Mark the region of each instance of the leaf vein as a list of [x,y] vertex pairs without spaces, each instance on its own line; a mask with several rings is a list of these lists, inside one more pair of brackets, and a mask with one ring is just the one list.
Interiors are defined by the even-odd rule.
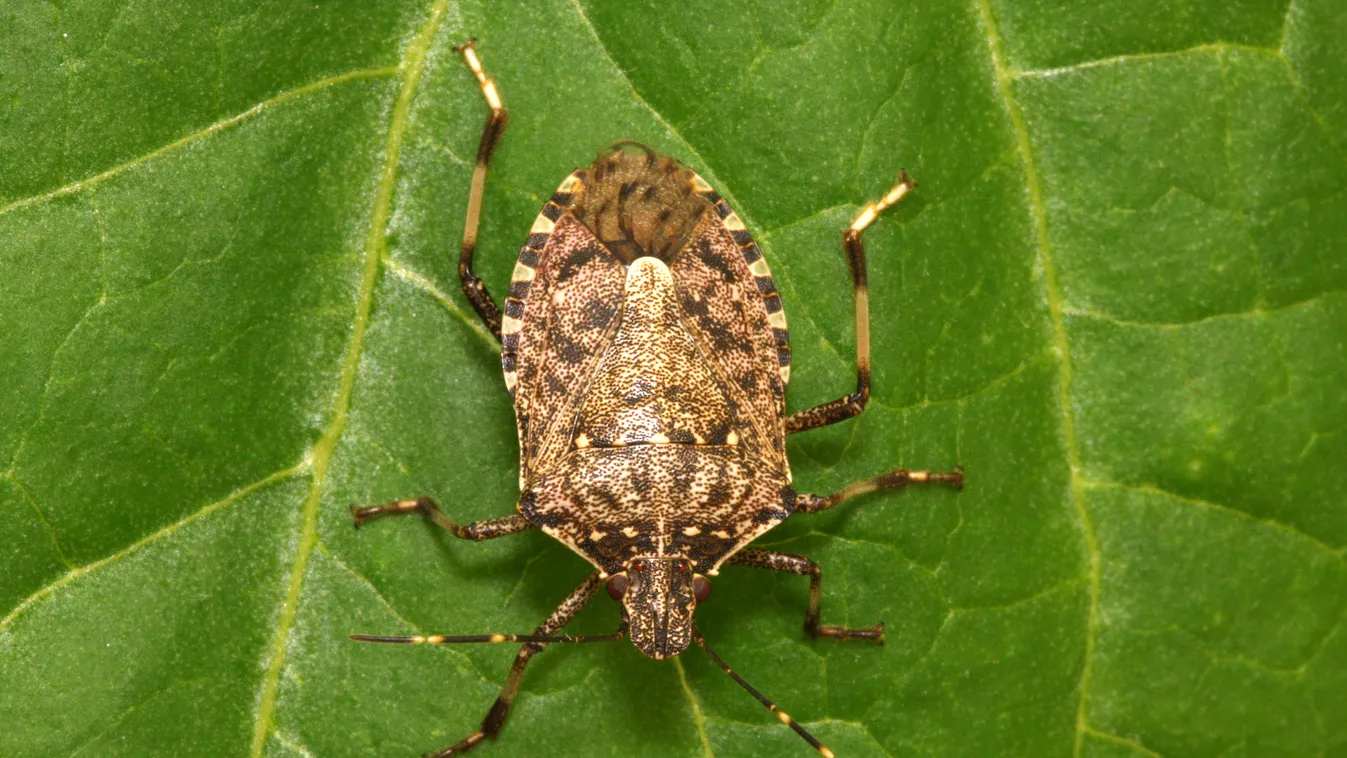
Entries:
[[1206,509],[1218,511],[1251,521],[1265,524],[1290,534],[1309,543],[1325,553],[1346,569],[1347,563],[1340,551],[1316,537],[1290,524],[1271,518],[1254,515],[1234,507],[1190,496],[1182,495],[1152,484],[1135,484],[1103,480],[1081,480],[1084,486],[1090,488],[1110,488],[1150,495],[1163,496],[1176,501]]
[[1087,727],[1085,731],[1088,735],[1104,741],[1109,742],[1131,748],[1142,753],[1143,755],[1155,758],[1162,758],[1160,754],[1145,747],[1135,740],[1126,738],[1113,734]]
[[1170,51],[1131,53],[1076,63],[1064,66],[1018,71],[1004,71],[1007,79],[1048,78],[1068,73],[1136,62],[1152,61],[1198,54],[1236,51],[1266,55],[1283,58],[1282,50],[1243,44],[1218,41]]
[[366,246],[360,285],[347,352],[343,358],[331,422],[324,434],[314,446],[312,456],[312,487],[303,505],[302,520],[294,563],[280,607],[276,631],[259,692],[254,734],[250,754],[254,758],[261,758],[271,729],[277,699],[280,674],[285,661],[286,646],[296,615],[309,557],[317,541],[318,512],[332,454],[345,427],[352,393],[373,303],[373,295],[386,245],[386,231],[395,190],[399,154],[411,106],[427,54],[448,4],[448,0],[436,0],[408,47],[397,70],[403,77],[401,88],[393,108],[387,135],[383,169],[377,187]]
[[475,314],[470,314],[426,277],[385,256],[383,266],[399,278],[424,291],[430,295],[451,314],[463,322],[492,349],[499,353],[502,348],[493,335],[487,331]]
[[1027,128],[1021,109],[1012,94],[1013,76],[1004,63],[999,30],[988,0],[978,0],[980,19],[987,40],[989,56],[997,87],[1012,128],[1024,168],[1037,249],[1042,269],[1051,330],[1059,364],[1059,402],[1062,424],[1062,434],[1070,475],[1069,494],[1080,527],[1088,568],[1090,599],[1085,625],[1085,652],[1080,678],[1073,755],[1078,758],[1082,755],[1084,734],[1088,727],[1087,706],[1100,604],[1100,556],[1094,527],[1084,501],[1080,462],[1071,403],[1072,368],[1070,347],[1047,227],[1047,216]]
[[306,461],[297,465],[271,474],[236,490],[220,500],[205,506],[171,524],[167,525],[135,542],[123,549],[91,563],[75,568],[29,595],[19,603],[4,617],[0,619],[0,632],[4,631],[25,611],[39,601],[62,587],[128,556],[201,518],[217,511],[264,487],[308,471],[310,464]]
[[712,748],[706,728],[706,720],[703,714],[698,700],[688,681],[681,657],[675,657],[674,661],[680,684],[687,698],[700,741],[703,755],[707,758],[714,758],[715,754]]
[[144,154],[87,177],[46,192],[13,201],[0,206],[0,216],[24,207],[83,191],[180,148],[246,121],[272,107],[302,95],[318,91],[328,87],[354,80],[390,76],[399,72],[400,67],[381,67],[354,71],[318,80],[264,100],[239,113],[216,122]]

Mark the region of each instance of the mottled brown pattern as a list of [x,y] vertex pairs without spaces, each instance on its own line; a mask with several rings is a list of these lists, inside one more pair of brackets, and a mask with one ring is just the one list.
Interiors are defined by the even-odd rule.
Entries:
[[[520,428],[522,480],[526,481],[535,467],[562,452],[569,441],[570,424],[584,388],[616,327],[612,305],[621,302],[626,269],[598,243],[588,229],[568,215],[562,215],[540,256],[536,274],[524,304],[519,335],[515,405]],[[605,312],[611,313],[607,320],[596,317]]]
[[629,264],[641,256],[653,256],[667,261],[682,248],[698,220],[710,207],[692,188],[692,172],[675,161],[635,142],[621,142],[599,155],[588,171],[589,179],[573,200],[573,214],[587,226],[605,246],[624,263]]
[[730,554],[790,514],[795,495],[782,474],[762,464],[742,446],[639,445],[626,447],[578,449],[568,454],[558,467],[540,475],[521,505],[521,513],[550,535],[571,546],[604,572],[617,573],[628,560],[640,556],[681,556],[690,559],[699,573],[713,572]]
[[695,174],[667,158],[623,147],[604,153],[546,206],[529,240],[543,243],[536,255],[524,250],[516,276],[530,279],[515,302],[507,301],[506,339],[511,350],[522,448],[520,513],[605,571],[616,572],[634,557],[685,557],[700,571],[713,571],[738,549],[788,516],[794,506],[782,424],[785,382],[778,355],[788,344],[778,296],[762,255],[728,205]]
[[620,326],[590,382],[576,427],[582,445],[605,446],[648,442],[705,443],[723,444],[735,419],[728,393],[682,320],[669,270],[657,258],[645,257],[637,260],[629,269]]
[[[747,411],[744,415],[753,422],[755,442],[761,442],[766,452],[785,466],[784,446],[778,443],[784,436],[780,420],[784,407],[784,385],[778,369],[777,341],[767,319],[768,313],[754,276],[728,231],[717,215],[704,216],[686,247],[672,263],[671,270],[678,285],[680,303],[686,319],[700,343],[718,364],[727,380],[726,388]],[[741,430],[741,435],[748,437],[750,432]]]

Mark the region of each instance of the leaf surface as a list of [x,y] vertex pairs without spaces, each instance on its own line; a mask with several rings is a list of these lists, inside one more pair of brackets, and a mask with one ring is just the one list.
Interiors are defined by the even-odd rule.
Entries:
[[[0,753],[7,755],[412,756],[448,745],[475,729],[510,669],[506,646],[416,648],[352,644],[349,633],[487,633],[531,630],[587,574],[584,562],[538,532],[472,545],[414,519],[386,519],[353,531],[346,506],[430,494],[462,522],[509,514],[516,495],[516,437],[495,347],[459,293],[454,263],[485,104],[452,46],[472,35],[512,114],[488,182],[478,270],[499,296],[531,219],[562,178],[614,138],[635,137],[689,163],[726,195],[768,253],[793,327],[793,409],[835,398],[854,382],[850,284],[839,232],[906,167],[922,187],[868,231],[876,393],[863,417],[790,440],[797,487],[823,493],[896,466],[968,469],[968,488],[877,494],[773,530],[760,545],[810,555],[823,566],[825,623],[888,623],[885,647],[807,641],[800,632],[808,582],[744,569],[724,571],[698,623],[723,657],[842,756],[981,755],[1088,756],[1347,755],[1347,465],[1347,58],[1347,13],[1330,0],[1070,3],[1065,0],[688,2],[677,10],[594,0],[528,3],[118,4],[13,5],[0,26],[0,461]],[[480,755],[804,756],[809,749],[698,653],[654,663],[624,644],[549,650],[530,665],[510,724]],[[617,609],[602,596],[571,625],[578,632],[609,632]]]

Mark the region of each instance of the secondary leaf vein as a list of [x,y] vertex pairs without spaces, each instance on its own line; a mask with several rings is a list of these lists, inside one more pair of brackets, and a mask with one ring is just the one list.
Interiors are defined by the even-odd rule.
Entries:
[[99,173],[40,194],[13,201],[0,207],[0,216],[24,207],[75,193],[94,186],[125,172],[187,145],[243,122],[274,106],[299,96],[352,80],[390,76],[399,72],[400,67],[381,67],[350,72],[318,80],[260,102],[246,110],[191,133],[142,155],[119,164]]

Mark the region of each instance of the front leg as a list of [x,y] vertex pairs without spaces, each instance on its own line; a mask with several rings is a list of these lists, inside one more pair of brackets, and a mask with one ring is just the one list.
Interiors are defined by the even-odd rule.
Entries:
[[841,626],[820,624],[821,598],[821,568],[809,558],[799,555],[749,548],[741,551],[730,558],[729,564],[753,567],[810,576],[809,600],[804,625],[805,632],[812,638],[825,637],[840,639],[858,639],[874,641],[882,644],[884,625],[882,621],[867,629],[858,629]]
[[498,307],[483,283],[473,270],[473,258],[476,247],[486,176],[491,157],[508,120],[508,115],[494,82],[485,72],[476,53],[474,39],[454,49],[462,55],[477,80],[490,110],[481,138],[470,187],[468,207],[458,269],[464,294],[488,330],[499,340],[501,336],[502,315]]

